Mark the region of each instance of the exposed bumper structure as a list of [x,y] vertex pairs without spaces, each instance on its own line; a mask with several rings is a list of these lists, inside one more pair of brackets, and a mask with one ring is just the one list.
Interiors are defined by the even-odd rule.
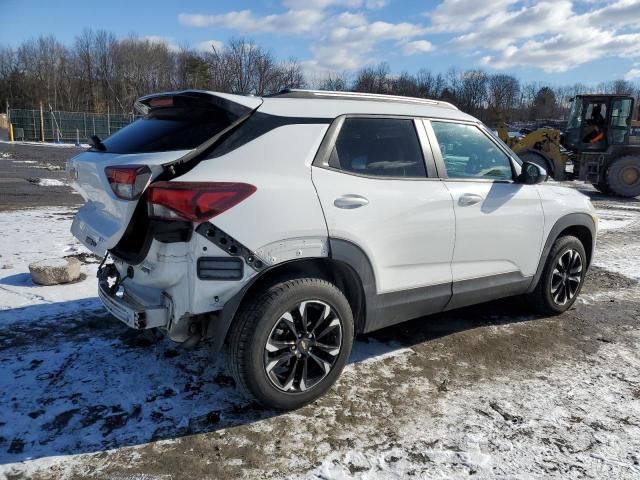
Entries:
[[156,305],[150,306],[141,304],[134,299],[127,295],[123,288],[121,292],[111,293],[111,289],[106,280],[100,280],[99,285],[99,296],[105,307],[112,315],[130,327],[136,329],[140,330],[167,326],[170,318],[170,301],[168,298],[165,305]]

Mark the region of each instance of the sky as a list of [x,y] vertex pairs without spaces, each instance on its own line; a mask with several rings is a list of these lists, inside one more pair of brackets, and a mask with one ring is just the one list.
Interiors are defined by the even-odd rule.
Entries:
[[481,68],[491,72],[512,73],[522,80],[560,84],[585,83],[590,84],[622,78],[640,82],[640,0],[438,0],[182,0],[178,1],[148,0],[112,0],[105,2],[86,0],[0,0],[0,43],[15,46],[26,39],[52,33],[64,44],[70,44],[83,28],[107,29],[120,38],[132,34],[155,41],[166,41],[173,49],[185,46],[202,49],[220,45],[234,37],[250,39],[267,48],[279,59],[298,59],[309,76],[321,76],[328,72],[349,72],[386,61],[392,72],[415,72],[422,68],[444,73],[451,67],[462,69]]

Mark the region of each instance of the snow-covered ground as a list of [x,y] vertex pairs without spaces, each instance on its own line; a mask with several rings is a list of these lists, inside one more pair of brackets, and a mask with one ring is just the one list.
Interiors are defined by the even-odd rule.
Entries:
[[[67,303],[66,311],[73,312],[79,308],[72,303],[76,300],[96,297],[96,286],[95,275],[97,267],[96,260],[91,257],[83,262],[82,270],[85,278],[73,285],[39,286],[32,283],[27,264],[37,261],[52,258],[83,254],[83,259],[90,252],[69,233],[70,225],[75,210],[63,207],[13,211],[0,213],[0,231],[4,233],[0,245],[0,277],[0,329],[8,322],[23,318],[21,312],[14,310],[20,307],[35,307],[39,305],[46,305],[50,312],[53,305]],[[61,311],[66,308],[58,307]]]
[[[600,245],[590,281],[576,309],[556,318],[538,319],[517,301],[505,301],[415,321],[356,341],[351,361],[337,385],[326,397],[296,412],[280,414],[255,408],[238,395],[231,380],[202,347],[183,351],[167,340],[136,334],[105,313],[96,297],[96,260],[68,233],[73,211],[67,208],[43,208],[0,213],[0,430],[0,478],[251,478],[532,478],[640,478],[640,343],[638,286],[633,279],[640,279],[640,209],[620,204],[602,205]],[[32,284],[28,272],[29,262],[74,254],[83,261],[84,280],[67,286],[42,287]]]

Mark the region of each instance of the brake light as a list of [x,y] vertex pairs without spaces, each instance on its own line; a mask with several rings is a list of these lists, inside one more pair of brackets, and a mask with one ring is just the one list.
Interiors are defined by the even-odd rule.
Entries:
[[148,166],[132,165],[125,165],[121,166],[111,166],[105,168],[105,174],[114,193],[117,197],[127,200],[134,200],[140,197],[147,185],[151,176],[151,172]]
[[238,204],[256,191],[256,187],[250,184],[226,182],[159,182],[151,185],[147,192],[147,199],[149,207],[149,217],[154,218],[177,220],[187,220],[200,223],[204,222],[220,214]]
[[155,108],[167,107],[171,107],[174,105],[174,101],[173,97],[158,97],[150,100],[149,105],[150,107]]

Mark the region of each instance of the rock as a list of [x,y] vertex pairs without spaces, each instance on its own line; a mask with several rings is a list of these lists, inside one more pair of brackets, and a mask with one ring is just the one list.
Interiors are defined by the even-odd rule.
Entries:
[[54,285],[67,283],[77,281],[80,277],[80,270],[81,264],[76,258],[58,258],[54,259],[48,259],[32,263],[28,266],[34,283],[41,285]]

